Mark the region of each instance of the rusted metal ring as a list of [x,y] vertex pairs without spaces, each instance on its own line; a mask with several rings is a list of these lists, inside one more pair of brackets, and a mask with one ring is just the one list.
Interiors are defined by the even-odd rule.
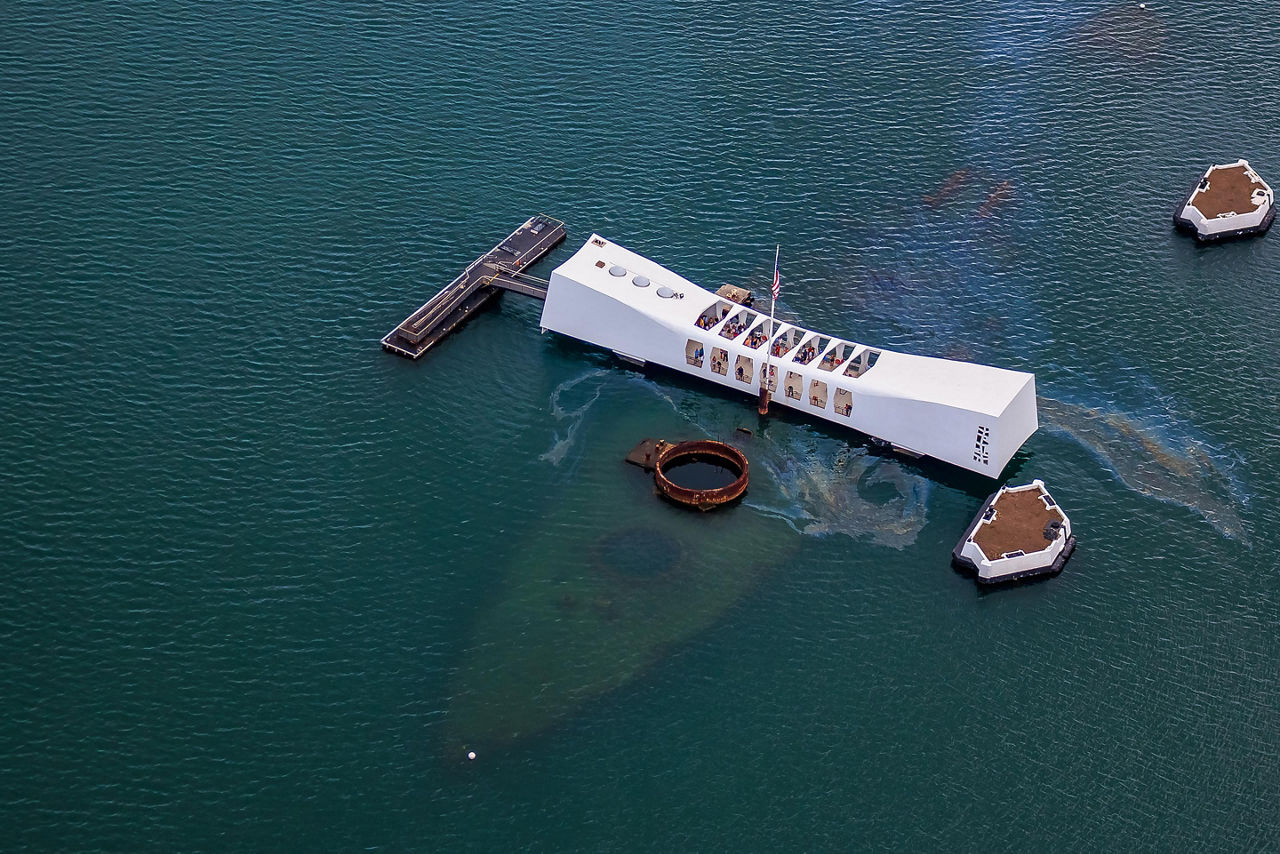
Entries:
[[[671,445],[664,448],[658,457],[654,471],[655,484],[661,494],[673,501],[705,511],[718,507],[735,500],[745,493],[749,479],[747,458],[738,450],[728,444],[711,440],[696,440]],[[701,490],[683,487],[671,481],[663,471],[666,467],[691,458],[711,461],[738,473],[737,478],[725,487]]]

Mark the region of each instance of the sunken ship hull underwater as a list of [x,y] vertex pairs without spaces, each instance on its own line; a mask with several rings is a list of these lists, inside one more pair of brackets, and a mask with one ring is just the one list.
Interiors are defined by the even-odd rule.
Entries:
[[767,363],[769,401],[880,440],[909,455],[926,456],[995,478],[1039,425],[1034,374],[964,362],[899,353],[804,329],[699,287],[657,263],[594,234],[581,249],[552,272],[540,323],[541,327],[611,350],[630,363],[661,365],[755,397],[764,386]]
[[627,384],[605,387],[603,402],[581,424],[570,465],[599,473],[611,483],[606,500],[598,488],[582,488],[579,480],[549,484],[545,509],[505,550],[506,554],[493,569],[493,596],[476,610],[469,643],[456,663],[447,691],[449,702],[439,731],[445,760],[465,763],[473,751],[481,759],[534,738],[571,719],[584,706],[638,678],[680,646],[718,622],[776,566],[781,565],[796,543],[786,520],[738,505],[704,515],[655,498],[653,475],[621,462],[633,437],[644,428],[674,435],[690,426],[686,419],[658,397],[618,406],[632,393]]

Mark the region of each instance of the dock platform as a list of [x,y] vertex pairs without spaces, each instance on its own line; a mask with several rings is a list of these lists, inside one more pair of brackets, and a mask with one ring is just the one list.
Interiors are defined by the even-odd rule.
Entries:
[[1274,191],[1243,158],[1232,163],[1211,165],[1174,214],[1174,225],[1181,230],[1191,232],[1200,243],[1266,233],[1276,217]]
[[507,237],[474,261],[455,279],[393,329],[380,341],[384,350],[415,360],[419,358],[477,311],[500,295],[504,289],[543,299],[547,298],[545,286],[538,280],[527,275],[525,271],[540,260],[566,238],[564,222],[542,215],[537,215],[529,219]]
[[1035,479],[1029,484],[1015,487],[1005,486],[988,498],[951,554],[953,564],[976,575],[977,580],[984,584],[1000,583],[1059,573],[1073,554],[1077,543],[1069,519],[1049,493],[1041,479]]

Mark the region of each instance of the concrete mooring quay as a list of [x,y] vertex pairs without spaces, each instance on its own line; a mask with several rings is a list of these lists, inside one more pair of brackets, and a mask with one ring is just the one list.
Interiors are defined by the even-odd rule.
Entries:
[[478,310],[508,289],[545,300],[546,290],[540,281],[523,272],[541,259],[566,238],[564,222],[539,214],[528,220],[488,252],[475,260],[453,281],[403,321],[382,339],[382,349],[416,360]]

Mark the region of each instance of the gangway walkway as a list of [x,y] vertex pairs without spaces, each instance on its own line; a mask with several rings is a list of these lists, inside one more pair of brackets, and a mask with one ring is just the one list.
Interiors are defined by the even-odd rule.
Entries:
[[403,321],[382,339],[382,347],[389,352],[413,359],[419,358],[478,310],[507,290],[546,299],[546,283],[524,272],[565,239],[566,232],[564,222],[538,214],[528,220],[488,252],[475,260],[453,281]]

